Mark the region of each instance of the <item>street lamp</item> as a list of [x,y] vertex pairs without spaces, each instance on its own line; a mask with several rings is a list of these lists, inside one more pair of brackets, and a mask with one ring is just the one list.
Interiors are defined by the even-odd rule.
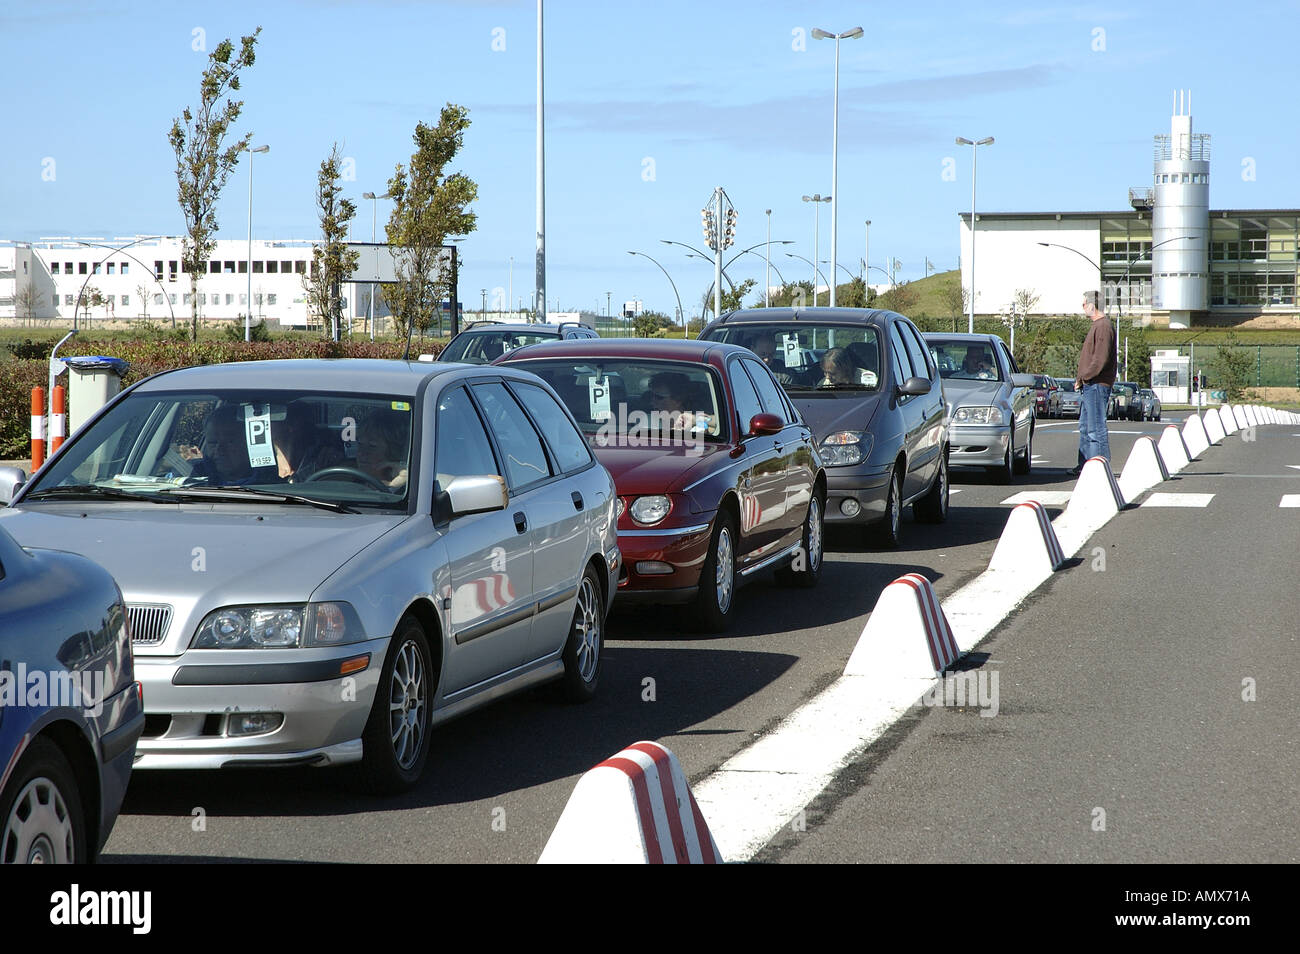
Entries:
[[826,277],[821,274],[819,269],[807,257],[793,253],[786,252],[787,256],[796,258],[813,266],[814,272],[814,308],[816,297],[816,282],[819,277],[824,281]]
[[995,138],[989,137],[976,141],[956,136],[956,144],[963,145],[971,145],[973,158],[972,167],[971,259],[971,280],[968,325],[968,333],[973,333],[973,320],[975,301],[975,226],[977,151],[977,146],[993,144]]
[[[814,262],[819,258],[818,246],[819,234],[819,205],[815,205]],[[830,202],[834,196],[830,195],[824,197],[818,194],[812,196],[804,195],[802,201],[815,203]],[[817,288],[816,284],[817,270],[814,264],[814,273],[813,286],[814,298],[813,307],[817,306]]]
[[[836,34],[816,28],[811,32],[814,39],[830,38],[835,40],[835,72],[833,118],[832,181],[832,197],[837,194],[838,106],[839,40],[862,37],[864,31],[860,26],[845,32]],[[837,205],[832,201],[831,211],[832,215],[831,232],[831,262],[836,263],[837,247]],[[833,280],[834,268],[832,267],[832,283],[830,289],[830,307],[836,307],[836,288]]]
[[629,250],[628,254],[635,256],[639,255],[648,259],[663,271],[673,289],[677,302],[677,314],[678,320],[682,322],[684,340],[688,335],[684,315],[679,294],[675,284],[666,269],[656,260],[645,253]]
[[767,218],[767,241],[765,275],[765,306],[770,308],[770,258],[771,208],[764,210]]
[[251,147],[246,150],[250,153],[249,172],[248,234],[247,257],[247,308],[245,314],[245,331],[244,340],[248,343],[251,339],[251,311],[252,305],[251,282],[252,267],[251,262],[252,212],[252,153],[267,153],[270,145],[262,145],[257,147]]
[[[391,198],[391,194],[387,193],[379,196],[372,192],[364,192],[361,197],[372,201],[372,248],[375,262],[373,275],[378,278],[378,254],[376,242],[376,221],[377,199],[386,199]],[[375,290],[375,283],[373,280],[370,284],[370,290],[368,306],[368,323],[370,331],[370,341],[374,341],[373,301]]]
[[864,284],[866,280],[866,272],[869,265],[869,231],[872,220],[865,220],[864,241],[863,276]]

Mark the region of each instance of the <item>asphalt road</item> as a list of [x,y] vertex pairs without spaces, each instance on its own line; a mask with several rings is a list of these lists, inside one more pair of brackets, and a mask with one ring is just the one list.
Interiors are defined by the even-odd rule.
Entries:
[[[1234,839],[1233,858],[1254,852],[1254,833],[1269,829],[1285,858],[1296,858],[1295,832],[1280,840],[1277,808],[1292,804],[1296,770],[1295,688],[1284,683],[1295,652],[1297,513],[1236,502],[1248,486],[1253,499],[1300,489],[1300,470],[1277,472],[1282,463],[1300,463],[1300,442],[1271,426],[1250,446],[1233,437],[1160,491],[1190,487],[1217,495],[1205,511],[1140,509],[1119,515],[1084,550],[1105,541],[1109,568],[1094,574],[1086,563],[1060,573],[982,647],[1001,673],[1002,707],[997,718],[920,707],[863,754],[809,810],[807,830],[777,838],[758,860],[798,861],[1130,859],[1148,850],[1199,852],[1211,859],[1216,838]],[[695,784],[839,675],[882,588],[906,571],[931,578],[941,599],[984,571],[1006,519],[1013,492],[1070,490],[1077,438],[1074,422],[1038,421],[1034,472],[1008,486],[992,485],[982,471],[953,471],[952,515],[942,526],[906,522],[903,548],[889,554],[868,549],[856,534],[831,532],[824,576],[815,591],[783,589],[768,578],[742,591],[733,632],[714,639],[689,634],[677,612],[654,608],[611,616],[600,694],[588,706],[560,706],[540,691],[490,707],[435,731],[429,772],[415,792],[392,800],[358,794],[342,771],[136,772],[103,861],[304,861],[535,862],[583,771],[635,740],[656,739],[675,752]],[[1156,437],[1173,416],[1158,424],[1112,423],[1112,455],[1118,466],[1139,434]],[[1214,793],[1256,819],[1213,831]],[[1107,808],[1109,832],[1087,840],[1093,807]],[[1231,705],[1247,675],[1260,684],[1258,701]],[[1222,636],[1234,627],[1243,634],[1225,651]],[[1241,477],[1270,467],[1274,479]],[[1213,525],[1212,544],[1195,527]],[[936,800],[922,809],[918,790]]]

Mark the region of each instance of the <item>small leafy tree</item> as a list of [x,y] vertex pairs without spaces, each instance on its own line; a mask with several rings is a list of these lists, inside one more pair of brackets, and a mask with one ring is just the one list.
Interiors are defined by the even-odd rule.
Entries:
[[1236,334],[1230,331],[1221,344],[1217,346],[1215,356],[1209,364],[1214,369],[1217,385],[1224,390],[1226,400],[1231,403],[1241,400],[1248,382],[1252,363],[1249,353],[1242,350]]
[[225,141],[231,127],[242,111],[243,102],[229,97],[240,89],[240,72],[254,63],[254,48],[261,26],[252,35],[242,37],[238,55],[230,39],[225,39],[210,53],[208,66],[201,79],[199,105],[192,111],[188,106],[174,122],[168,137],[177,160],[178,199],[187,230],[182,243],[182,260],[190,278],[191,339],[197,341],[200,310],[198,287],[200,278],[207,270],[207,261],[215,247],[215,236],[218,226],[215,210],[222,190],[230,173],[251,140],[251,132],[227,147]]
[[954,277],[944,282],[941,289],[940,297],[946,311],[952,322],[952,331],[957,333],[959,320],[967,313],[969,294],[967,289],[963,287],[958,279]]
[[309,312],[319,317],[323,326],[331,330],[333,340],[340,341],[341,323],[341,283],[352,275],[359,262],[359,251],[348,248],[346,242],[349,224],[356,214],[356,205],[351,199],[341,198],[342,190],[339,183],[342,155],[336,142],[330,154],[320,165],[316,196],[322,234],[322,242],[314,248],[311,268],[303,277]]
[[442,109],[437,127],[418,122],[413,138],[416,146],[408,168],[399,163],[387,187],[394,204],[386,230],[387,242],[394,247],[396,282],[383,284],[383,296],[390,309],[399,335],[413,326],[423,331],[431,327],[444,294],[452,295],[449,272],[442,268],[443,246],[448,235],[466,235],[476,227],[476,215],[467,208],[477,197],[477,183],[460,172],[445,175],[445,169],[463,145],[464,134],[470,123],[467,108],[448,103]]
[[879,295],[876,300],[876,307],[892,311],[906,316],[914,309],[919,298],[919,293],[906,282],[893,287],[888,291]]
[[17,315],[20,319],[24,319],[29,325],[34,325],[36,314],[43,303],[44,295],[38,290],[33,282],[29,280],[16,295]]
[[1032,289],[1022,288],[1015,291],[1013,298],[1016,313],[1023,316],[1027,316],[1032,313],[1037,304],[1041,300],[1041,296]]

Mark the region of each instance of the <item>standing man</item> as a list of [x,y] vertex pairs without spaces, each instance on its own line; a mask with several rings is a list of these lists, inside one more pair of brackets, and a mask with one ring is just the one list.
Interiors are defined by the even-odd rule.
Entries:
[[1080,394],[1078,466],[1071,473],[1078,475],[1087,459],[1098,456],[1105,458],[1109,467],[1110,453],[1106,415],[1111,387],[1115,381],[1117,368],[1115,335],[1112,326],[1103,313],[1101,291],[1085,292],[1083,314],[1091,320],[1091,326],[1083,344],[1078,362],[1075,385]]

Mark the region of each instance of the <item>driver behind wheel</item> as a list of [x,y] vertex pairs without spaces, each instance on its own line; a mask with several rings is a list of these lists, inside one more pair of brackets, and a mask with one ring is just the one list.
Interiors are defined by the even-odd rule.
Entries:
[[284,420],[272,422],[272,437],[279,476],[292,483],[305,481],[319,471],[342,464],[345,460],[341,441],[326,428],[320,426],[314,421],[315,413],[303,403],[292,403],[287,406]]
[[409,414],[387,409],[379,409],[374,412],[358,428],[356,462],[358,469],[381,481],[394,490],[402,489],[407,484],[408,468],[407,463],[409,443]]
[[190,477],[205,480],[212,486],[238,486],[275,482],[276,478],[271,467],[254,467],[250,465],[243,422],[240,418],[238,405],[218,403],[204,422],[201,442],[198,447],[180,447],[180,455],[194,462]]

